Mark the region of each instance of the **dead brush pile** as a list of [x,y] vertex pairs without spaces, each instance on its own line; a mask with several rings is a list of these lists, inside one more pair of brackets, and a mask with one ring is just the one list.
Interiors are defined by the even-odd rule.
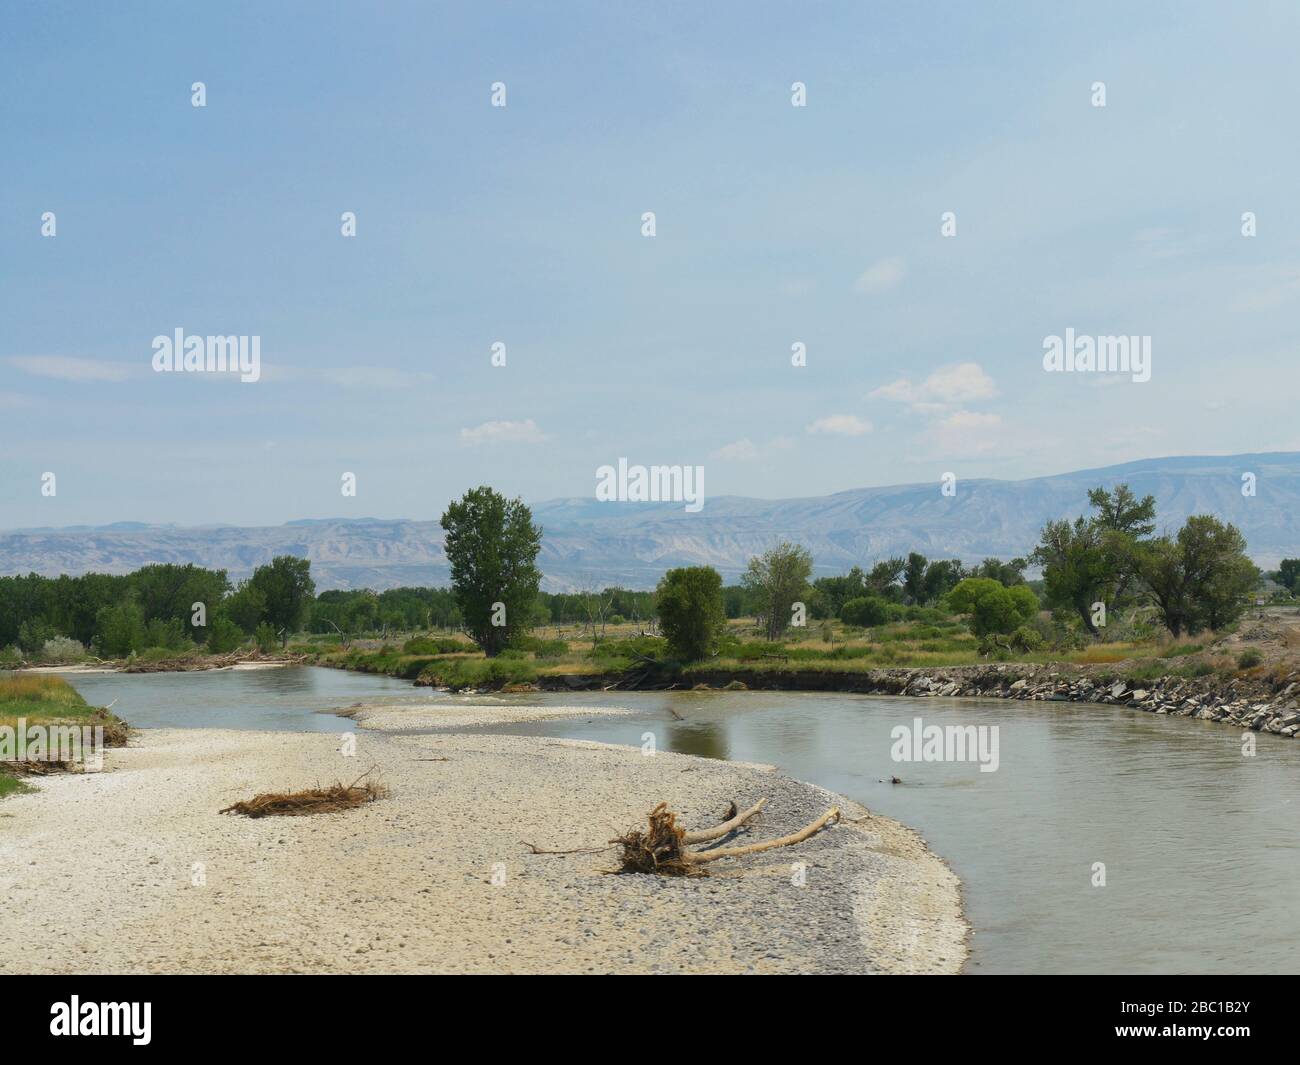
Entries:
[[254,818],[269,816],[299,816],[331,812],[358,807],[390,796],[390,791],[385,785],[371,778],[372,769],[349,785],[339,783],[326,787],[319,787],[293,792],[272,792],[257,794],[250,800],[238,802],[218,811],[222,814],[232,813]]

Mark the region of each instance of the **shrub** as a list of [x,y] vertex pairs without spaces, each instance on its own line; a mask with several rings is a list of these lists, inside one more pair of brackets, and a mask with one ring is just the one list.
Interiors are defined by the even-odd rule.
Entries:
[[25,622],[20,626],[18,633],[18,643],[22,650],[33,655],[40,653],[47,642],[59,637],[59,633],[50,625],[33,619]]
[[1243,669],[1249,669],[1259,665],[1263,662],[1263,657],[1259,650],[1252,648],[1248,648],[1240,653],[1237,659],[1238,668]]
[[51,664],[67,664],[79,662],[85,659],[86,655],[85,647],[77,640],[62,636],[58,636],[46,641],[41,650],[41,657],[44,662]]
[[970,615],[970,623],[973,633],[978,636],[993,634],[1010,634],[1034,618],[1039,608],[1037,597],[1027,585],[1005,586],[999,582],[988,578],[966,578],[957,584],[948,595],[948,603],[953,610]]
[[241,645],[244,640],[244,633],[235,623],[225,616],[216,616],[208,627],[207,642],[207,648],[210,653],[219,654],[229,653]]
[[190,649],[192,645],[183,625],[178,619],[165,620],[154,618],[144,627],[144,645],[151,648],[163,648],[173,651],[182,651]]
[[1036,628],[1022,624],[1010,635],[1010,642],[1013,649],[1022,652],[1029,653],[1042,650],[1046,642],[1043,636]]
[[889,620],[890,605],[878,597],[868,596],[848,600],[841,609],[840,618],[846,624],[861,627],[872,627],[884,624]]
[[273,651],[279,647],[279,635],[273,626],[268,622],[264,621],[258,625],[253,635],[254,640],[259,650],[263,652]]
[[0,669],[15,669],[22,665],[24,660],[23,656],[19,648],[15,644],[6,648],[0,649]]

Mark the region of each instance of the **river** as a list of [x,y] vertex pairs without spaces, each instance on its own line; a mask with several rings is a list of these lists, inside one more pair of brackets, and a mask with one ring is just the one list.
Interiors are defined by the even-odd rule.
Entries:
[[[969,973],[1291,973],[1300,969],[1300,909],[1295,903],[1300,864],[1295,814],[1300,810],[1300,742],[1263,734],[1253,756],[1243,755],[1242,733],[1221,725],[1110,706],[1058,703],[787,693],[682,693],[551,694],[463,699],[458,701],[629,707],[631,716],[563,719],[488,730],[642,745],[648,732],[658,748],[730,760],[772,763],[790,775],[835,790],[918,830],[961,877],[973,934]],[[68,676],[90,703],[117,701],[114,710],[139,727],[218,727],[345,731],[352,722],[317,710],[372,699],[425,701],[437,697],[393,679],[311,668],[173,674],[86,674]],[[997,727],[998,769],[982,773],[977,762],[894,762],[892,728],[924,724]],[[742,807],[758,796],[735,796]]]

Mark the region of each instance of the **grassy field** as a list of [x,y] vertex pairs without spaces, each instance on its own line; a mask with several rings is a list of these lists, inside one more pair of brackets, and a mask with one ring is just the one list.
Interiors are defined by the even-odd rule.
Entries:
[[[123,722],[110,713],[88,705],[75,689],[60,677],[49,675],[17,675],[0,673],[0,727],[18,728],[20,718],[28,725],[103,725],[105,729],[105,746],[120,746],[126,742],[127,729]],[[30,789],[4,762],[0,762],[0,797]]]

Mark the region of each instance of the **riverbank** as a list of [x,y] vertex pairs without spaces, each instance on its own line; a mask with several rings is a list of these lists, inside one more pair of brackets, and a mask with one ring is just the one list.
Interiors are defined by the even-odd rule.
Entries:
[[[759,767],[594,743],[493,735],[360,733],[355,758],[342,758],[338,735],[204,730],[146,730],[131,747],[108,751],[104,773],[42,779],[37,792],[7,799],[0,818],[0,886],[8,902],[0,916],[0,972],[765,972],[957,972],[968,950],[957,879],[913,831],[830,793]],[[793,849],[718,862],[713,876],[687,879],[606,875],[613,853],[534,855],[521,840],[551,851],[601,846],[666,799],[692,828],[715,823],[730,800],[743,807],[766,795],[770,802],[752,838],[783,835],[838,804],[845,820]],[[308,817],[250,820],[218,815],[217,810],[258,791],[297,788],[357,775],[375,765],[393,796],[352,811]],[[792,877],[793,862],[807,862],[803,886]]]
[[[1230,676],[1214,673],[1192,677],[1176,673],[1132,678],[1117,675],[1113,668],[996,663],[987,665],[935,668],[900,668],[853,673],[770,669],[751,671],[732,670],[694,673],[691,685],[677,685],[678,690],[745,690],[829,692],[920,697],[959,697],[1118,704],[1158,714],[1198,718],[1294,738],[1300,731],[1300,669],[1270,669]],[[537,689],[552,691],[607,690],[637,690],[633,684],[603,683],[605,678],[567,675],[539,679]],[[664,685],[646,685],[647,690],[667,690]]]

